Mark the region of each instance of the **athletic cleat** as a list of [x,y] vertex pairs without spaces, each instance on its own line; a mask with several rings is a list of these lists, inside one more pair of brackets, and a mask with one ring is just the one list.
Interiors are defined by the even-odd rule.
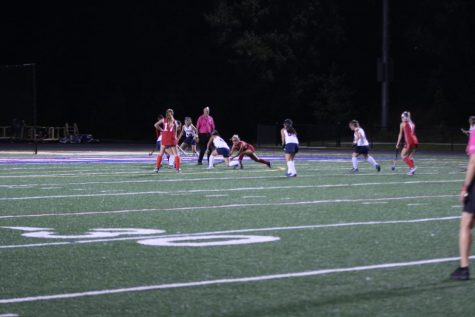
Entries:
[[215,168],[212,166],[208,166],[207,169],[210,170]]
[[413,167],[415,168],[411,168],[407,174],[407,175],[412,176],[414,175],[417,168],[418,167]]
[[233,168],[235,170],[237,170],[239,167],[239,165],[234,165]]
[[298,175],[295,173],[286,173],[285,176],[288,177],[295,177]]
[[270,161],[265,164],[270,168],[271,168],[271,164]]
[[378,163],[375,167],[378,172],[382,171],[381,170],[381,167]]
[[359,172],[359,169],[358,168],[354,169],[356,168],[352,168],[350,171],[350,173],[355,173],[355,174]]
[[459,267],[450,275],[450,279],[455,280],[463,281],[464,280],[469,280],[470,278],[469,268],[467,267],[461,268],[463,267]]
[[394,167],[393,165],[391,168],[392,171],[395,171],[396,169],[395,165]]
[[182,169],[180,168],[176,170],[178,172],[176,173],[181,173],[182,171]]
[[158,173],[159,172],[159,168],[155,168],[153,171],[154,173]]

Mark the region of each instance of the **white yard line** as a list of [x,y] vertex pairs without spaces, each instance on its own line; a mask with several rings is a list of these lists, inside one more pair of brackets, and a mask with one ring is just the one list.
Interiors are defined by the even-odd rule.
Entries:
[[[124,288],[85,291],[81,292],[56,294],[37,296],[32,296],[0,299],[0,304],[6,304],[57,300],[88,297],[92,297],[104,295],[160,290],[218,285],[240,283],[246,283],[295,278],[312,277],[337,273],[346,273],[385,269],[390,269],[426,265],[458,261],[459,257],[448,257],[446,258],[439,258],[419,260],[404,262],[384,263],[371,265],[340,268],[321,269],[317,270],[266,275],[231,278],[185,282],[163,284],[147,285]],[[473,255],[471,259],[475,258]]]
[[[98,243],[124,241],[160,238],[164,238],[196,236],[244,233],[259,232],[278,231],[299,230],[346,227],[376,225],[401,224],[407,224],[433,222],[439,221],[456,220],[461,218],[458,216],[450,216],[446,217],[426,218],[403,220],[375,221],[342,223],[307,225],[298,226],[278,227],[254,228],[243,229],[225,230],[208,232],[192,233],[186,233],[163,235],[150,235],[126,237],[83,240],[43,243],[37,243],[17,245],[0,245],[0,249],[11,249],[26,248],[39,247],[58,246],[74,244],[81,244]],[[3,229],[9,229],[0,227]]]
[[276,186],[243,187],[230,188],[208,189],[175,190],[169,191],[154,191],[132,192],[108,193],[81,194],[67,195],[34,196],[16,197],[6,197],[0,198],[0,201],[19,200],[53,199],[57,199],[87,197],[120,196],[129,195],[129,196],[142,195],[171,194],[186,194],[214,192],[224,192],[228,191],[232,192],[241,191],[254,191],[284,189],[324,188],[350,187],[357,186],[371,186],[411,184],[435,184],[439,183],[443,184],[448,183],[459,183],[464,180],[439,180],[437,181],[414,181],[390,182],[355,183],[355,184],[348,183],[315,185],[298,185]]
[[397,197],[375,198],[349,199],[317,200],[311,201],[285,202],[269,203],[271,202],[263,203],[229,204],[225,205],[205,206],[176,207],[170,208],[154,208],[134,209],[130,209],[106,211],[85,211],[81,212],[59,213],[36,214],[18,215],[4,215],[0,216],[0,219],[27,218],[38,217],[76,216],[100,215],[109,214],[129,213],[142,212],[187,211],[207,209],[222,209],[231,208],[254,207],[262,206],[305,205],[333,203],[353,203],[358,202],[381,201],[407,200],[416,199],[454,198],[459,196],[457,195],[425,195],[423,196],[407,196]]

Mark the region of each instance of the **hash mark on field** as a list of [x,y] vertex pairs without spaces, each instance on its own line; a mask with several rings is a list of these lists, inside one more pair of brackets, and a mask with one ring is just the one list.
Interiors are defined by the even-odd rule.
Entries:
[[416,206],[427,205],[427,203],[408,203],[407,206]]
[[267,196],[251,195],[247,196],[242,196],[243,199],[250,198],[266,198]]
[[[139,292],[168,289],[187,288],[192,287],[216,285],[242,283],[256,282],[294,278],[312,277],[337,273],[358,272],[382,269],[399,268],[451,262],[458,261],[460,257],[450,257],[446,258],[440,258],[410,261],[411,262],[399,262],[376,264],[363,266],[336,268],[322,269],[310,271],[284,273],[280,274],[241,277],[235,278],[226,278],[211,280],[207,280],[188,282],[180,282],[167,284],[145,285],[126,288],[95,290],[82,292],[57,294],[25,297],[0,299],[0,304],[7,304],[29,302],[48,301],[52,300],[77,298],[126,293]],[[475,258],[475,256],[471,256],[470,259]]]
[[216,194],[212,195],[205,195],[205,197],[213,198],[216,197],[226,197],[229,195],[227,194]]
[[369,205],[380,204],[387,204],[388,202],[383,201],[381,202],[364,202],[361,204],[365,205]]

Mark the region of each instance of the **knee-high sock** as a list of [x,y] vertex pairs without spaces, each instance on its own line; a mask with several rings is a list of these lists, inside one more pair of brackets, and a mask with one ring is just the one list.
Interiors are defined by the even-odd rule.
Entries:
[[297,174],[295,166],[295,161],[290,161],[291,165],[291,172],[289,173],[293,174]]
[[411,169],[414,168],[414,161],[408,157],[405,157],[403,160]]
[[208,159],[209,163],[209,167],[213,167],[214,163],[214,158],[215,158],[212,154]]
[[156,161],[156,167],[158,170],[161,166],[162,159],[162,155],[158,155]]
[[175,166],[177,171],[180,170],[181,161],[180,156],[175,156]]
[[352,157],[352,164],[354,169],[357,169],[358,167],[358,158],[356,157]]
[[373,167],[377,165],[377,163],[372,156],[368,155],[367,160]]

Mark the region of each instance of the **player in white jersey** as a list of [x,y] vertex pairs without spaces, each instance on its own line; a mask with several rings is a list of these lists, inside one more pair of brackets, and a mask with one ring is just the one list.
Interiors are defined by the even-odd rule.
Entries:
[[183,135],[183,133],[185,137],[184,139],[180,146],[183,149],[187,147],[190,147],[193,154],[198,154],[196,147],[198,136],[198,132],[196,128],[192,123],[192,121],[191,117],[185,117],[184,124],[182,128],[181,132],[178,138],[179,141]]
[[286,162],[287,162],[287,171],[285,175],[288,177],[296,177],[297,173],[295,167],[294,158],[299,149],[298,148],[299,143],[296,130],[293,127],[293,123],[291,119],[285,119],[283,124],[283,128],[281,130],[281,135],[282,145],[284,149]]
[[219,132],[216,130],[214,130],[211,135],[211,137],[207,144],[207,152],[209,152],[211,144],[213,144],[214,148],[210,155],[209,160],[209,164],[208,169],[214,169],[214,161],[217,156],[222,155],[226,166],[234,166],[240,163],[237,161],[230,161],[229,159],[230,153],[230,149],[227,143],[219,136]]
[[349,122],[349,127],[354,133],[353,148],[352,159],[352,163],[353,167],[351,172],[355,173],[359,172],[358,165],[358,156],[361,155],[380,173],[381,168],[379,164],[375,161],[373,157],[369,155],[369,143],[367,139],[364,130],[360,126],[358,120],[353,120]]

